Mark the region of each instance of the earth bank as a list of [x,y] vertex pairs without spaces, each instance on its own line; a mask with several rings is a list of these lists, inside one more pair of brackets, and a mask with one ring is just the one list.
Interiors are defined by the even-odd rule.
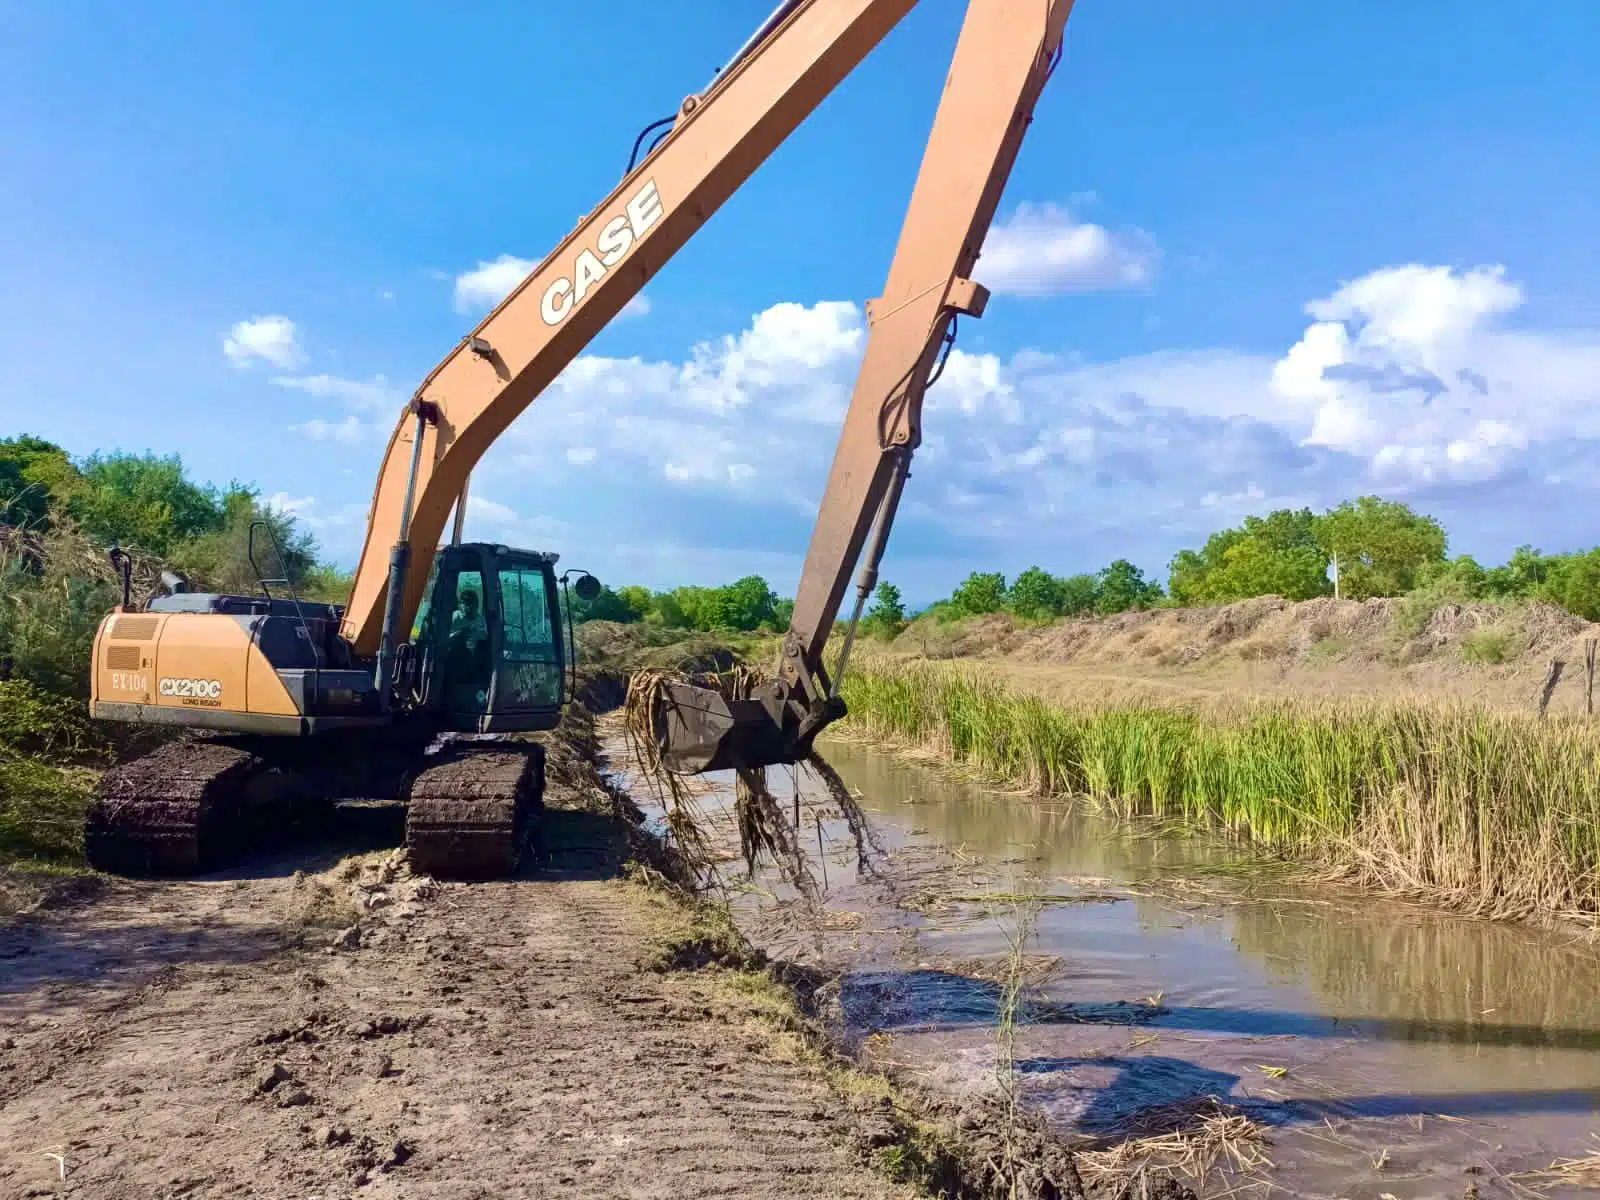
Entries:
[[[580,706],[552,742],[548,814],[533,869],[519,879],[482,885],[443,884],[410,875],[400,854],[326,846],[189,882],[100,881],[0,930],[0,1194],[8,1196],[200,1196],[659,1197],[688,1195],[880,1197],[1001,1194],[993,1127],[982,1114],[957,1116],[848,1067],[803,1009],[819,980],[754,956],[716,909],[691,903],[668,881],[673,872],[596,769],[592,722]],[[1068,1196],[1079,1192],[1068,1156],[1023,1129],[1019,1196]]]

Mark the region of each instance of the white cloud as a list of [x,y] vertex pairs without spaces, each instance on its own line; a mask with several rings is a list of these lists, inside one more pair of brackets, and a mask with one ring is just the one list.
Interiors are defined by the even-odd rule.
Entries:
[[1020,203],[1010,219],[993,224],[987,235],[974,275],[995,293],[1035,297],[1081,292],[1141,287],[1153,280],[1161,257],[1153,239],[1141,229],[1114,232],[1096,224],[1078,221],[1067,209],[1051,204],[1039,205]]
[[1215,491],[1206,492],[1200,499],[1200,503],[1203,507],[1233,513],[1249,514],[1258,510],[1266,498],[1266,493],[1253,482],[1247,484],[1244,490],[1223,495]]
[[232,365],[242,368],[252,366],[258,359],[285,370],[294,368],[304,361],[304,355],[297,341],[294,322],[282,315],[267,315],[237,322],[223,338],[223,352]]
[[464,530],[466,539],[471,541],[475,535],[487,534],[498,540],[528,548],[541,548],[558,546],[570,540],[572,532],[566,522],[546,514],[525,516],[512,506],[476,492],[469,492]]
[[1282,406],[1274,422],[1301,435],[1305,444],[1344,452],[1367,462],[1375,477],[1398,483],[1483,482],[1513,468],[1528,447],[1543,440],[1600,436],[1600,336],[1510,332],[1498,320],[1521,306],[1525,293],[1499,265],[1462,269],[1411,264],[1373,271],[1306,305],[1314,322],[1273,367],[1272,390]]
[[581,466],[590,464],[595,460],[597,452],[593,447],[581,446],[568,447],[565,453],[568,462],[574,465]]
[[[689,360],[676,372],[678,389],[690,404],[717,414],[745,406],[755,392],[807,390],[816,385],[818,373],[854,357],[864,343],[864,323],[858,307],[848,302],[822,302],[809,306],[785,301],[756,314],[750,327],[735,337],[726,335],[718,342],[696,345]],[[820,418],[843,412],[848,393],[820,407],[814,403],[802,404],[804,411]]]
[[456,276],[454,283],[454,304],[457,311],[462,313],[493,308],[537,266],[536,262],[503,253],[494,260],[486,262],[480,261],[475,268]]
[[517,520],[517,513],[510,507],[485,497],[469,493],[467,507],[468,518],[478,517],[493,522],[513,522]]
[[348,415],[341,420],[332,422],[319,418],[314,418],[305,422],[290,426],[291,430],[302,434],[315,441],[329,441],[349,445],[359,443],[378,427],[365,424],[353,415]]
[[1461,274],[1447,267],[1414,264],[1378,270],[1341,287],[1331,296],[1308,304],[1307,312],[1321,322],[1359,322],[1362,343],[1415,355],[1427,364],[1443,346],[1456,346],[1488,317],[1512,311],[1522,304],[1524,296],[1521,286],[1506,282],[1504,266],[1480,267]]
[[317,504],[314,496],[294,497],[286,492],[280,491],[268,497],[265,502],[268,509],[291,516],[299,516],[307,513]]
[[640,293],[630,299],[624,306],[620,312],[620,317],[641,317],[649,314],[652,310],[652,303],[646,294]]
[[365,381],[342,378],[324,374],[308,376],[280,376],[272,378],[271,382],[280,387],[301,391],[314,397],[337,399],[348,407],[360,411],[392,407],[400,403],[401,397],[384,376],[379,375]]

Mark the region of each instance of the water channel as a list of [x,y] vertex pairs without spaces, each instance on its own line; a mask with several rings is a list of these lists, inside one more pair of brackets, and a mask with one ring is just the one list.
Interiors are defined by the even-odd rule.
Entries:
[[[1541,1170],[1600,1151],[1600,953],[1582,936],[1443,915],[1418,906],[1292,885],[1248,868],[1239,851],[1207,835],[1130,827],[1079,803],[994,793],[849,742],[829,741],[823,751],[868,813],[884,852],[875,874],[861,873],[848,829],[830,814],[821,782],[801,771],[802,821],[814,868],[827,874],[824,918],[805,920],[769,870],[739,894],[735,907],[748,934],[771,952],[842,970],[838,1009],[856,1046],[954,1094],[994,1087],[998,996],[1020,917],[1036,911],[1024,961],[1027,999],[1012,1050],[1020,1095],[1068,1138],[1106,1148],[1215,1096],[1265,1128],[1267,1166],[1244,1176],[1210,1178],[1203,1192],[1321,1197],[1457,1197],[1594,1195]],[[704,808],[727,816],[732,779],[709,778]],[[795,786],[791,771],[771,772],[772,792],[786,803]],[[742,876],[742,861],[730,852],[729,876]],[[1051,898],[1017,908],[1017,895]]]

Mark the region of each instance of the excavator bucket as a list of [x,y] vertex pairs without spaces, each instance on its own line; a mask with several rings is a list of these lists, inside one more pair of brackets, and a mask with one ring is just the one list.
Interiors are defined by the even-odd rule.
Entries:
[[784,728],[785,709],[759,699],[729,699],[718,689],[685,683],[669,684],[655,714],[655,728],[665,766],[676,774],[687,775],[734,768],[756,768],[797,761],[800,756],[794,739]]

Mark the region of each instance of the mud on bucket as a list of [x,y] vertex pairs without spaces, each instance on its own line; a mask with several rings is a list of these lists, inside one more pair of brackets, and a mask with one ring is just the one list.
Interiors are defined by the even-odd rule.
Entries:
[[653,716],[655,734],[661,749],[662,764],[680,776],[734,768],[758,768],[781,763],[792,763],[802,756],[791,732],[785,729],[786,718],[792,722],[780,688],[770,685],[756,689],[755,698],[731,700],[718,689],[686,683],[672,683],[666,686]]

